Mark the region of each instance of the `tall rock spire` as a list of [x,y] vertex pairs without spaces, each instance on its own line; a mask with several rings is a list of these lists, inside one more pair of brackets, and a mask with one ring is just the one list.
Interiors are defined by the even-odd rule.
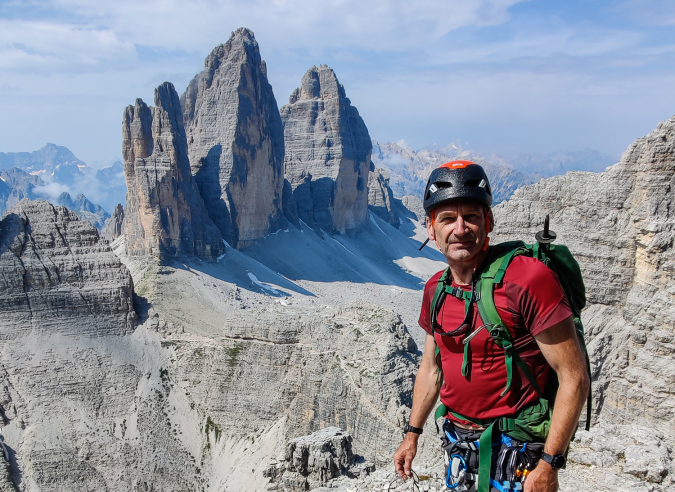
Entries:
[[344,232],[363,223],[368,218],[368,178],[372,145],[366,126],[356,109],[345,95],[345,90],[330,67],[323,65],[308,70],[303,77],[301,86],[290,95],[289,103],[281,108],[286,151],[284,164],[286,178],[290,183],[300,219],[328,231]]
[[155,89],[155,107],[148,107],[141,99],[137,99],[135,105],[125,108],[123,120],[123,151],[127,193],[124,226],[127,253],[131,255],[149,255],[165,260],[178,254],[187,254],[212,259],[225,251],[222,236],[209,218],[190,171],[185,133],[179,99],[172,84],[166,82]]
[[267,78],[266,67],[253,34],[249,29],[241,28],[234,32],[227,42],[216,47],[205,61],[205,69],[192,80],[181,100],[188,141],[191,169],[210,216],[228,242],[239,248],[280,228],[285,224],[282,209],[284,144],[282,126],[276,101]]

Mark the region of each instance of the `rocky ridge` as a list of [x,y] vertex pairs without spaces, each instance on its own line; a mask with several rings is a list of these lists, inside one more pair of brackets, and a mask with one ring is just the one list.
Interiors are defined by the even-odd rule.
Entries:
[[276,101],[267,77],[267,70],[252,32],[244,27],[235,31],[227,42],[216,47],[205,60],[205,69],[192,80],[181,99],[189,149],[191,169],[209,214],[223,236],[233,247],[240,248],[283,227],[285,223],[282,209],[284,142],[283,130]]
[[290,185],[299,218],[311,226],[320,228],[328,232],[343,232],[361,225],[368,217],[368,192],[370,161],[372,145],[366,126],[356,109],[351,103],[332,69],[325,65],[310,68],[303,76],[301,86],[292,93],[287,104],[280,109],[286,150],[284,161],[285,176]]
[[64,206],[78,215],[81,219],[89,222],[101,231],[106,221],[110,216],[101,206],[93,203],[85,196],[82,194],[78,194],[74,200],[68,192],[64,192],[55,199],[56,204]]
[[455,146],[440,148],[433,146],[416,152],[409,148],[403,147],[394,143],[380,143],[373,140],[373,162],[376,166],[386,169],[390,178],[390,185],[395,197],[402,197],[406,195],[423,196],[427,178],[433,169],[450,160],[471,160],[482,165],[489,177],[494,196],[495,204],[508,199],[520,187],[536,182],[541,178],[541,174],[525,174],[500,162],[497,164],[490,161],[484,156],[468,151],[463,151]]
[[133,284],[127,271],[107,245],[99,243],[98,232],[91,224],[78,220],[75,215],[64,207],[55,207],[44,201],[23,200],[7,213],[0,224],[0,325],[2,329],[2,340],[12,340],[34,333],[48,334],[57,327],[62,334],[93,336],[128,333],[134,328],[136,315],[132,305]]
[[155,89],[155,106],[151,108],[138,98],[135,105],[125,108],[123,123],[123,150],[127,188],[126,213],[124,223],[127,252],[131,255],[148,255],[164,261],[179,254],[185,254],[213,260],[225,250],[222,237],[210,219],[191,173],[187,151],[187,143],[178,96],[172,84],[167,82]]

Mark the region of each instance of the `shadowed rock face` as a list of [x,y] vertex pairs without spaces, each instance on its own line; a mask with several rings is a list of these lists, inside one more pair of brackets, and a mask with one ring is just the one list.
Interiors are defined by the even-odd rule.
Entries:
[[75,214],[64,207],[55,207],[45,201],[31,201],[24,199],[9,211],[0,224],[0,340],[12,340],[31,332],[97,336],[126,334],[135,328],[136,317],[132,304],[133,284],[130,274],[104,241],[100,241],[96,228],[87,222],[79,220]]
[[593,372],[595,408],[602,419],[617,424],[638,422],[671,433],[675,419],[675,399],[672,392],[673,358],[675,351],[675,216],[674,212],[675,166],[675,117],[661,123],[651,134],[635,141],[623,155],[620,162],[602,173],[572,172],[517,190],[511,199],[495,208],[496,227],[494,241],[518,237],[532,242],[534,232],[540,229],[546,214],[551,214],[551,227],[558,235],[558,242],[568,245],[582,266],[589,304],[582,316],[587,332]]
[[368,179],[372,144],[366,127],[357,110],[351,104],[332,69],[323,65],[309,69],[302,79],[302,85],[291,94],[288,104],[281,108],[286,151],[284,164],[286,178],[290,183],[296,203],[299,218],[307,223],[331,232],[336,231],[342,232],[361,225],[368,217]]
[[371,163],[368,184],[368,201],[369,209],[383,220],[398,228],[400,223],[399,215],[394,207],[394,198],[393,193],[389,185],[389,174],[384,168],[377,168]]
[[123,150],[127,188],[127,202],[124,226],[128,255],[148,255],[156,257],[163,261],[179,254],[188,254],[212,260],[224,251],[222,236],[209,218],[190,171],[185,134],[179,100],[172,83],[164,83],[155,90],[155,107],[149,107],[138,98],[135,105],[125,108],[123,124]]
[[228,242],[238,248],[277,230],[285,224],[282,208],[284,143],[282,127],[277,104],[266,74],[266,67],[253,34],[249,29],[239,28],[226,43],[217,46],[205,60],[205,69],[192,80],[181,100],[188,139],[191,168],[211,218]]
[[111,242],[123,234],[124,230],[124,210],[122,204],[117,204],[113,213],[106,221],[104,226],[101,232],[101,236]]

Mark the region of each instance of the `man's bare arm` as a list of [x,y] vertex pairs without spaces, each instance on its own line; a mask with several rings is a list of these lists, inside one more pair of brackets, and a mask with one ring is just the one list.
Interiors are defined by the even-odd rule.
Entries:
[[[540,333],[535,338],[543,355],[558,377],[559,386],[554,407],[550,431],[544,449],[547,454],[564,454],[577,427],[580,414],[586,399],[590,385],[585,359],[580,347],[573,321],[571,317]],[[538,465],[528,477],[525,484],[525,492],[552,492],[558,490],[557,472],[546,463],[541,460]]]
[[[416,377],[413,396],[413,404],[409,424],[414,427],[422,428],[437,401],[443,379],[442,373],[438,374],[435,356],[436,343],[433,336],[427,334],[425,342],[425,348],[421,364]],[[417,451],[417,443],[419,436],[409,431],[394,456],[395,467],[398,474],[405,479],[410,476],[412,463]]]

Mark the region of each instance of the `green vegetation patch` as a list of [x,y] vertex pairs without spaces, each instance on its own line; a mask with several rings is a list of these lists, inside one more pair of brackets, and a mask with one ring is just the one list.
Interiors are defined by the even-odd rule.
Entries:
[[218,425],[213,422],[210,417],[211,416],[207,416],[207,418],[205,426],[204,431],[207,436],[213,431],[215,435],[216,441],[217,442],[218,442],[222,433],[222,432]]
[[226,359],[228,366],[233,367],[238,365],[238,360],[239,356],[246,346],[242,343],[236,343],[233,347],[225,348]]

